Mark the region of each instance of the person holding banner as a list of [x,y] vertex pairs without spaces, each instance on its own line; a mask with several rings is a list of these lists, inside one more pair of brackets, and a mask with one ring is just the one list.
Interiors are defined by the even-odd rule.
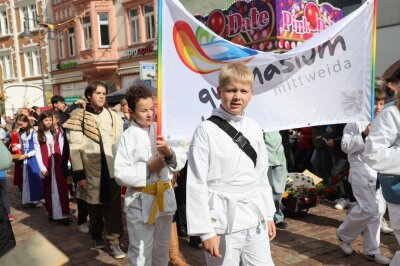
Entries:
[[[342,150],[348,154],[348,158],[350,165],[349,181],[351,184],[354,195],[357,201],[357,203],[350,211],[343,222],[337,230],[337,237],[339,245],[343,252],[347,255],[353,254],[353,250],[351,244],[358,235],[362,233],[364,238],[363,247],[365,257],[378,263],[384,265],[389,265],[391,260],[382,255],[379,247],[380,243],[380,223],[384,208],[384,203],[381,190],[376,188],[377,177],[377,173],[366,164],[363,157],[365,146],[365,140],[369,133],[370,125],[370,121],[360,121],[353,123],[349,123],[345,126],[341,143]],[[385,96],[382,90],[376,90],[375,97],[375,105],[374,110],[375,116],[379,115],[384,105]]]
[[[366,143],[365,151],[364,155],[367,163],[378,172],[378,179],[379,175],[392,177],[394,184],[393,191],[384,191],[388,189],[382,186],[382,190],[388,205],[391,226],[398,242],[400,245],[400,201],[399,197],[394,195],[399,195],[398,186],[400,178],[400,123],[400,94],[397,94],[394,104],[386,108],[384,108],[382,112],[372,125]],[[392,265],[400,265],[400,250],[396,252],[391,264]],[[393,195],[392,200],[386,198],[391,193],[398,193]]]
[[157,136],[154,120],[154,105],[150,89],[144,85],[140,84],[129,88],[126,95],[128,106],[132,110],[133,120],[130,127],[123,133],[118,143],[115,160],[115,173],[117,182],[121,185],[128,187],[125,196],[125,209],[129,239],[128,257],[129,265],[168,265],[172,218],[177,208],[171,181],[174,172],[180,171],[184,167],[186,160],[186,154],[183,149],[170,147],[162,135]]
[[244,110],[253,96],[253,75],[249,68],[243,64],[237,63],[230,63],[221,68],[219,75],[219,85],[217,89],[221,102],[221,106],[213,111],[212,116],[201,124],[195,131],[190,147],[188,157],[187,186],[187,226],[189,235],[197,235],[201,237],[206,256],[207,265],[274,265],[271,257],[269,240],[273,239],[277,233],[273,219],[275,210],[271,187],[267,178],[268,164],[268,158],[262,130],[256,122],[245,115]]

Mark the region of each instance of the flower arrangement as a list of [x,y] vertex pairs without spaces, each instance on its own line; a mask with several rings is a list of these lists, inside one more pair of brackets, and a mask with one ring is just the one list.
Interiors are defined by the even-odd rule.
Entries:
[[315,206],[319,200],[322,186],[320,185],[321,179],[317,177],[310,172],[306,171],[302,173],[289,173],[287,181],[286,189],[282,196],[282,203],[286,210],[292,211],[296,212],[300,210],[308,209]]
[[332,176],[329,178],[324,186],[323,191],[323,196],[327,199],[332,201],[338,198],[347,193],[348,188],[347,183],[348,185],[347,179],[348,181],[349,171],[349,166],[347,162],[346,162],[339,164],[334,168],[332,172]]

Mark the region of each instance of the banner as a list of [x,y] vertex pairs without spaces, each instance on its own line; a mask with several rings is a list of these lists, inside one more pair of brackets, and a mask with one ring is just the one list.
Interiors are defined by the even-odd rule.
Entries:
[[[246,113],[260,124],[262,128],[268,131],[328,124],[344,123],[366,119],[370,119],[371,107],[372,38],[373,22],[373,0],[369,0],[354,12],[288,52],[281,54],[263,52],[238,45],[222,38],[206,27],[185,10],[178,0],[163,0],[161,6],[161,33],[159,82],[162,86],[162,92],[159,96],[162,103],[162,130],[165,137],[172,139],[190,139],[196,127],[205,119],[209,117],[213,109],[218,107],[220,103],[217,92],[219,70],[226,64],[233,62],[241,62],[247,64],[254,74],[254,96],[247,108]],[[256,19],[249,21],[253,28],[259,27],[267,18],[260,13],[254,15]]]

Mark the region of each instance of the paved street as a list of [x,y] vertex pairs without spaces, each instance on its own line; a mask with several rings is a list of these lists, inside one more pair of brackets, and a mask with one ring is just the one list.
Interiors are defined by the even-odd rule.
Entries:
[[[272,254],[276,265],[295,265],[299,266],[310,265],[377,265],[364,259],[361,254],[362,250],[362,241],[360,237],[352,244],[357,254],[345,257],[336,244],[335,230],[345,216],[345,212],[334,209],[330,203],[322,203],[310,210],[308,214],[296,215],[289,215],[286,220],[290,228],[282,232],[278,230],[277,237],[272,243]],[[108,255],[107,250],[101,251],[91,248],[90,235],[80,233],[76,224],[76,204],[73,202],[69,203],[73,213],[71,226],[66,226],[53,222],[48,221],[45,208],[23,208],[20,201],[18,188],[9,185],[13,183],[9,176],[8,181],[8,188],[12,209],[15,219],[12,224],[17,244],[24,240],[34,231],[38,231],[68,256],[70,260],[69,265],[127,265],[127,259],[117,261]],[[186,239],[180,239],[181,250],[188,262],[192,265],[205,265],[203,252],[190,246]],[[382,252],[389,257],[393,257],[394,253],[399,247],[393,235],[382,235]],[[122,248],[126,251],[128,244],[127,234],[125,233],[122,239]]]

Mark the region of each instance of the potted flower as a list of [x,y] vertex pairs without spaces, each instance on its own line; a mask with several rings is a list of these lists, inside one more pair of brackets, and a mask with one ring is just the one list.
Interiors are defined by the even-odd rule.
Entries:
[[[319,199],[320,190],[320,186],[317,186],[313,178],[303,173],[289,173],[287,182],[286,189],[282,196],[282,203],[284,207],[284,210],[292,212],[298,212],[304,210],[308,211],[309,208],[316,206]],[[321,182],[318,179],[317,182]]]

